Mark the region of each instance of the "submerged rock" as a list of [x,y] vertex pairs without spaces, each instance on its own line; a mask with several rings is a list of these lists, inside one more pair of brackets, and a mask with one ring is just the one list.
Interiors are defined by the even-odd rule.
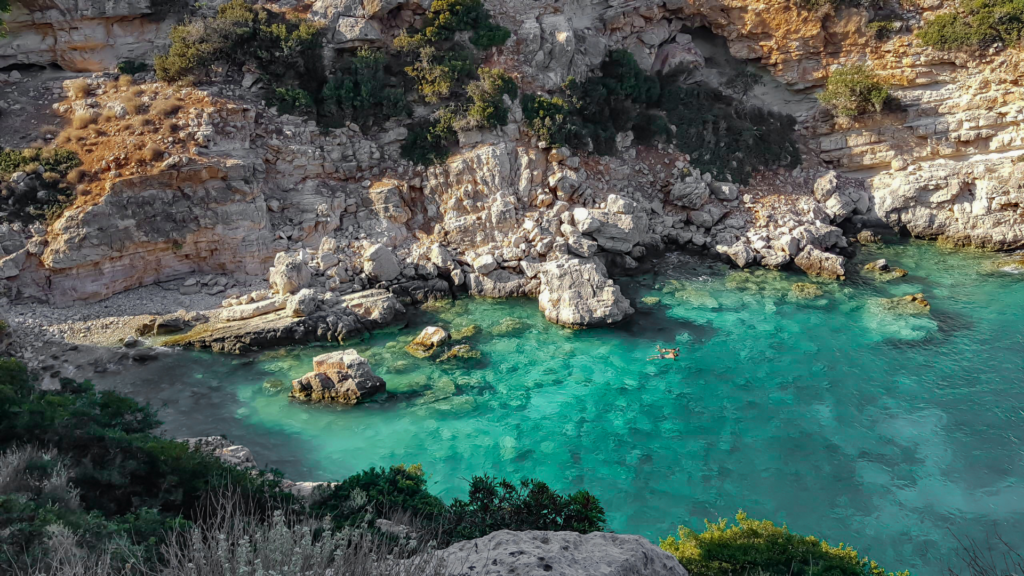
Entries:
[[460,358],[466,359],[479,358],[481,355],[480,351],[472,349],[471,345],[465,344],[459,344],[447,350],[436,362],[441,362],[453,359]]
[[527,329],[527,324],[521,319],[513,317],[507,317],[489,331],[494,335],[503,336],[508,336],[520,333]]
[[434,553],[448,565],[460,567],[458,574],[473,574],[479,576],[496,576],[510,574],[533,575],[554,574],[561,576],[591,576],[595,575],[622,576],[688,576],[687,572],[675,557],[640,536],[596,532],[584,535],[573,532],[514,531],[500,530],[477,539],[457,543],[448,548]]
[[879,259],[864,266],[864,272],[875,275],[876,280],[885,282],[908,275],[908,271],[898,267],[891,267],[885,259]]
[[802,300],[810,300],[822,296],[823,292],[821,288],[814,284],[808,283],[796,283],[791,287],[790,296],[795,299]]
[[313,359],[313,371],[292,382],[292,398],[316,402],[327,402],[353,405],[386,390],[385,381],[374,373],[366,360],[352,349],[320,355]]
[[930,313],[930,303],[922,293],[919,293],[896,298],[888,299],[883,298],[879,300],[880,306],[883,311],[894,314],[905,315],[926,315]]
[[479,330],[479,326],[474,324],[458,329],[456,329],[451,332],[451,336],[453,340],[460,340],[468,338],[474,336]]
[[882,237],[874,231],[868,230],[863,230],[857,234],[857,240],[862,244],[879,244],[883,243]]
[[451,335],[441,327],[429,326],[424,329],[405,349],[411,354],[419,358],[423,358],[428,357],[434,353],[438,347],[451,339]]

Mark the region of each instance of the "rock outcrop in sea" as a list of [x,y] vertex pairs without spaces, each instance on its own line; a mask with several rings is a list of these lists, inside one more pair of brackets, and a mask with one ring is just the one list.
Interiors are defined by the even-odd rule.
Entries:
[[319,355],[313,359],[313,371],[298,379],[292,381],[292,391],[290,396],[295,399],[316,402],[343,404],[356,404],[386,391],[385,381],[374,373],[367,360],[359,355],[356,351],[351,349]]

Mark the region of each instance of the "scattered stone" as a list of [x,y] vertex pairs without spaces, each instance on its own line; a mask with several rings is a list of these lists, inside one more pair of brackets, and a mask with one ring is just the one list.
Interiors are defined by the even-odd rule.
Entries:
[[312,276],[310,270],[299,254],[279,253],[275,259],[275,265],[270,270],[268,279],[270,283],[272,291],[280,295],[287,295],[295,293],[304,288],[310,283]]
[[489,331],[494,335],[499,336],[510,336],[519,334],[525,331],[529,327],[525,322],[518,318],[512,317],[507,317]]
[[286,310],[291,317],[304,317],[309,316],[316,312],[320,304],[320,297],[314,290],[306,288],[287,299]]
[[497,267],[497,263],[493,255],[489,254],[486,254],[475,259],[472,264],[475,271],[479,274],[486,274],[496,269]]
[[363,255],[363,268],[365,273],[374,280],[380,282],[388,282],[398,277],[401,273],[401,267],[393,252],[388,248],[382,244],[376,244],[367,249]]
[[806,246],[794,260],[794,263],[808,274],[836,280],[840,280],[845,278],[845,258],[840,256],[823,251],[813,246]]
[[875,232],[871,230],[863,230],[857,234],[857,240],[862,244],[880,244],[884,242],[881,236]]

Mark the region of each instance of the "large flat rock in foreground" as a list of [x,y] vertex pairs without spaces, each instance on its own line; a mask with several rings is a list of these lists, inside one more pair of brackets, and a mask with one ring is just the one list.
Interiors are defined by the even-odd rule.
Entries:
[[517,532],[502,530],[478,539],[461,542],[436,553],[445,560],[448,573],[459,576],[505,576],[511,574],[519,576],[688,576],[687,572],[674,557],[640,536],[605,533],[580,534],[573,532],[556,532],[534,531]]

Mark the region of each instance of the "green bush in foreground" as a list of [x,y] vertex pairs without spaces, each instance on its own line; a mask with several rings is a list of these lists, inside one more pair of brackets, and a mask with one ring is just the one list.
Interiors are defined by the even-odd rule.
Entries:
[[504,126],[508,124],[509,109],[504,102],[504,96],[508,96],[513,102],[518,96],[518,87],[514,80],[504,71],[496,69],[481,68],[477,71],[481,81],[468,85],[468,93],[473,102],[466,114],[476,126],[491,127]]
[[872,112],[881,112],[885,104],[891,98],[888,88],[876,79],[874,72],[865,65],[859,64],[840,68],[832,72],[826,84],[825,90],[817,95],[819,101],[836,115],[850,117]]
[[[0,360],[0,573],[74,573],[54,568],[66,560],[54,554],[99,554],[89,561],[135,565],[132,574],[155,573],[169,562],[168,554],[186,554],[173,558],[178,566],[189,564],[189,554],[203,554],[216,539],[206,526],[223,502],[244,504],[248,532],[265,535],[285,522],[304,530],[322,521],[333,525],[334,535],[352,535],[351,529],[374,539],[391,538],[375,529],[376,518],[408,518],[427,529],[438,541],[452,542],[500,529],[553,529],[587,531],[603,529],[604,514],[596,498],[583,491],[563,497],[534,479],[515,484],[486,477],[473,477],[469,498],[447,505],[427,490],[426,476],[418,465],[364,470],[317,494],[309,505],[282,490],[279,473],[255,473],[225,464],[216,457],[154,434],[160,423],[153,410],[113,391],[96,391],[91,384],[62,379],[60,391],[36,391],[24,366],[12,360]],[[332,529],[306,531],[307,545],[319,546]],[[193,553],[168,539],[195,534]],[[224,547],[243,553],[249,547],[245,542],[229,541]]]
[[706,527],[702,534],[686,527],[680,527],[678,538],[671,536],[660,541],[661,548],[674,555],[692,576],[733,576],[750,573],[777,576],[909,576],[909,571],[890,573],[866,558],[861,558],[855,550],[842,544],[835,548],[811,536],[807,537],[792,533],[785,526],[779,527],[767,520],[751,520],[741,510],[736,517],[736,523],[730,525],[725,518],[715,523],[705,521]]

